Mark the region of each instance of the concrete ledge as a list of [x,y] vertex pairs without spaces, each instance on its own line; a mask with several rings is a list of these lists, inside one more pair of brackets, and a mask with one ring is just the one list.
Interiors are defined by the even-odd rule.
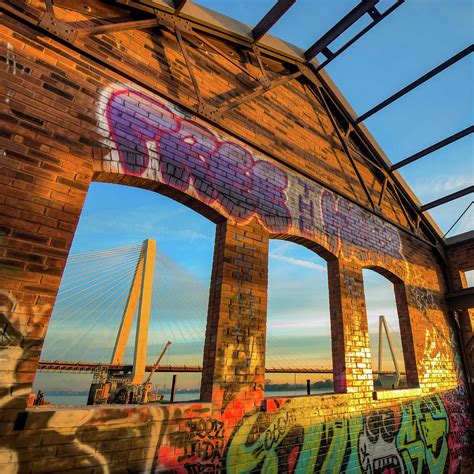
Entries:
[[380,390],[373,392],[373,400],[385,400],[398,399],[410,397],[418,397],[423,396],[424,392],[421,388],[408,388],[404,389],[400,389]]

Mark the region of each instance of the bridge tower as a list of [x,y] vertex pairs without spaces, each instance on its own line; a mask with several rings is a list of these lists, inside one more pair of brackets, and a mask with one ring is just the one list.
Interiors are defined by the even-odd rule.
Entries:
[[117,335],[111,360],[111,364],[115,364],[119,365],[123,364],[123,359],[134,317],[138,306],[137,326],[135,342],[133,365],[133,371],[131,377],[131,384],[141,384],[144,378],[146,362],[148,333],[152,299],[152,284],[156,252],[156,240],[148,239],[143,242],[143,247],[139,257],[127,300],[119,329]]

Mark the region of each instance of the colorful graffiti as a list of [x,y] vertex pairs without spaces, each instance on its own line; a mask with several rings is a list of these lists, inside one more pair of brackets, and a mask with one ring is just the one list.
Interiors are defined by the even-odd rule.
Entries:
[[435,395],[350,417],[346,416],[325,421],[311,399],[268,399],[265,408],[238,418],[230,413],[214,414],[209,405],[197,404],[179,406],[119,407],[33,412],[28,413],[29,430],[17,433],[16,438],[2,438],[0,446],[4,451],[10,449],[18,454],[18,463],[29,459],[28,450],[15,449],[16,445],[36,447],[43,440],[48,445],[41,447],[46,455],[49,445],[61,455],[42,464],[52,471],[69,468],[71,459],[64,456],[75,456],[82,460],[81,467],[92,467],[98,473],[121,471],[120,459],[135,456],[135,472],[171,472],[177,474],[220,473],[236,474],[245,473],[338,473],[347,472],[363,474],[448,473],[458,472],[463,458],[469,458],[468,440],[459,434],[459,423],[468,424],[468,413],[457,411],[454,429],[452,415],[457,409],[450,408],[455,399],[461,400],[460,395],[453,391],[445,396]]
[[[261,412],[245,417],[235,431],[227,451],[227,472],[234,474],[248,472],[357,472],[374,474],[399,473],[443,472],[449,466],[448,457],[449,418],[440,397],[436,395],[404,404],[398,407],[373,411],[366,415],[314,424],[309,423],[308,411],[293,409],[291,401],[287,401],[276,411],[268,413]],[[462,446],[460,439],[457,445]]]
[[303,235],[312,238],[323,231],[331,239],[346,245],[342,250],[348,253],[348,244],[361,248],[360,257],[365,260],[367,251],[372,250],[402,260],[400,236],[396,228],[348,201],[325,191],[320,187],[285,171],[282,167],[255,155],[241,144],[224,139],[202,124],[185,116],[180,110],[137,91],[120,90],[113,93],[107,103],[106,114],[113,145],[124,173],[149,178],[193,195],[201,201],[216,208],[225,215],[239,223],[245,222],[256,215],[270,232],[284,233],[293,228]]

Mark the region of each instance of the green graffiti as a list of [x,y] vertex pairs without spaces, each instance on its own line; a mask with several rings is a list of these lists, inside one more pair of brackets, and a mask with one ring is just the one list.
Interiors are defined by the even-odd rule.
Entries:
[[448,455],[448,447],[449,419],[440,397],[436,395],[428,398],[418,400],[402,406],[402,418],[401,427],[397,439],[397,444],[404,461],[406,472],[415,474],[427,472],[434,473],[443,472]]

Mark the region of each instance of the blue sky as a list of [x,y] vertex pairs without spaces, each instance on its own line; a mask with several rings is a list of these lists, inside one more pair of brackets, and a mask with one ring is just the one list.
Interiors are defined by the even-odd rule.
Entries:
[[[473,38],[473,2],[467,1],[412,0],[407,2],[330,65],[326,70],[357,112],[362,113],[471,43]],[[159,250],[191,276],[193,287],[201,286],[205,294],[209,286],[215,230],[214,224],[180,204],[153,192],[113,185],[96,183],[90,188],[71,252],[75,254],[139,243],[147,238],[156,238]],[[271,241],[269,258],[269,288],[267,365],[308,365],[329,367],[331,349],[326,264],[320,257],[304,248],[285,242]],[[366,124],[391,160],[395,162],[473,123],[473,60],[471,56],[368,120]],[[401,173],[423,203],[473,183],[473,135],[401,169]],[[270,32],[305,49],[355,5],[357,1],[299,0]],[[165,329],[156,328],[155,338],[150,336],[150,358],[154,357],[166,338],[176,336],[167,361],[201,363],[207,301],[201,296],[199,302],[194,304],[196,323],[195,340],[185,341],[180,337],[173,311],[178,311],[168,298],[162,298],[158,313],[168,323]],[[395,345],[400,358],[399,332],[392,286],[386,279],[372,272],[364,272],[364,278],[373,356],[375,357],[379,314],[385,314],[396,339]],[[255,24],[273,4],[275,0],[201,0],[196,2],[250,24]],[[432,215],[445,232],[473,197],[469,196],[433,210]],[[65,378],[40,374],[35,387],[85,387],[89,378]],[[474,207],[450,235],[473,229]],[[55,337],[55,319],[53,315],[44,354],[54,359],[54,351],[47,352]],[[194,387],[198,385],[198,376],[180,378],[182,386]],[[108,334],[107,347],[112,343],[116,322],[103,332]],[[393,2],[383,0],[378,8],[382,11]],[[92,358],[101,358],[93,349],[88,355]],[[283,381],[285,377],[271,376],[273,381]],[[157,382],[170,382],[162,376]]]

